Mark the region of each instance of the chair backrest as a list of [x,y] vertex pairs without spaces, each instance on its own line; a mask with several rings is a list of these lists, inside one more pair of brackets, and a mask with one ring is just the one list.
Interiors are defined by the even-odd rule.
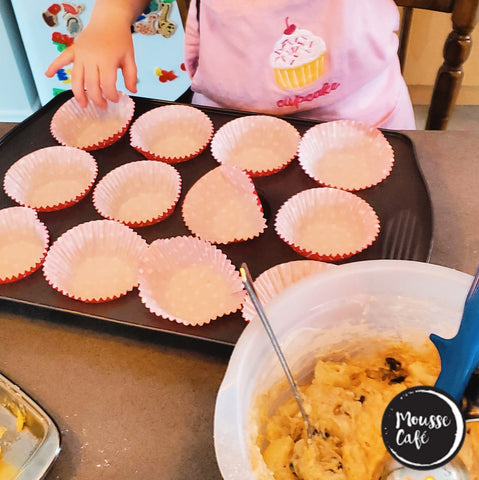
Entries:
[[472,46],[471,34],[478,20],[479,14],[479,0],[395,0],[396,4],[404,8],[400,33],[400,45],[398,53],[402,67],[404,66],[413,9],[416,8],[444,12],[451,15],[452,30],[445,40],[443,50],[444,62],[439,68],[434,85],[425,128],[439,130],[445,129],[455,104],[463,79],[463,65],[469,56]]
[[[463,65],[470,53],[472,46],[471,34],[479,18],[479,0],[394,0],[398,6],[404,7],[400,33],[400,44],[398,53],[402,68],[405,61],[412,16],[414,8],[436,11],[451,15],[452,25],[452,30],[445,40],[443,51],[444,61],[437,74],[434,86],[426,123],[426,129],[440,130],[445,129],[455,104],[463,79]],[[190,0],[176,0],[184,23],[186,20],[186,14]]]
[[190,1],[191,0],[176,0],[184,26],[186,25],[187,12],[189,7]]

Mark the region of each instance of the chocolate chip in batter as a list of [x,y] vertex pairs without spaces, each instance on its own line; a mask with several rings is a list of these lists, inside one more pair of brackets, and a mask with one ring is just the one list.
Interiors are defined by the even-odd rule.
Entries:
[[406,377],[404,376],[397,376],[399,377],[392,378],[389,383],[392,384],[402,383],[404,381]]
[[392,357],[387,357],[385,360],[391,371],[397,371],[401,369],[401,362],[398,361]]

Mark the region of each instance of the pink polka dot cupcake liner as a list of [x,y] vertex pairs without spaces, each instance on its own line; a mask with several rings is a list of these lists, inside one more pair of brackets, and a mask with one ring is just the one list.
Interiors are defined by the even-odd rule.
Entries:
[[224,315],[237,311],[240,307],[245,294],[239,273],[225,254],[219,249],[208,242],[195,237],[182,236],[156,240],[151,243],[140,265],[139,284],[139,293],[141,300],[149,311],[156,315],[185,325],[196,326],[206,325]]
[[374,242],[379,234],[380,226],[379,220],[375,211],[365,200],[350,192],[327,187],[310,189],[300,192],[289,199],[283,204],[276,215],[275,228],[279,237],[298,253],[310,259],[326,261],[336,261],[350,257],[364,250]]
[[[254,286],[259,299],[264,306],[271,302],[277,295],[290,286],[307,277],[336,267],[336,265],[329,263],[313,260],[297,260],[276,265],[260,274],[254,281]],[[251,321],[257,314],[253,304],[249,296],[246,296],[242,308],[242,312],[243,318],[247,321]]]
[[21,205],[33,208],[38,211],[51,211],[63,209],[76,203],[86,196],[95,182],[98,170],[96,161],[92,155],[78,148],[62,146],[53,146],[37,150],[17,160],[7,171],[4,178],[4,190],[9,197]]
[[31,274],[40,268],[45,258],[49,243],[49,234],[45,225],[39,220],[36,212],[30,208],[19,206],[17,207],[11,207],[0,210],[0,283],[4,284],[17,281]]
[[130,131],[130,144],[148,159],[161,161],[172,164],[182,162],[197,156],[206,148],[213,135],[213,124],[210,118],[202,111],[194,107],[186,105],[165,105],[151,110],[140,116],[132,125]]
[[386,138],[380,130],[357,121],[345,120],[339,120],[316,125],[307,130],[300,142],[298,153],[298,160],[304,171],[321,185],[338,188],[349,191],[355,191],[369,188],[383,181],[391,172],[394,162],[394,151]]
[[266,229],[266,222],[260,200],[257,194],[253,183],[248,174],[236,167],[228,165],[222,165],[208,172],[195,183],[186,194],[182,207],[182,213],[184,221],[189,230],[195,235],[214,244],[226,244],[251,239],[261,234]]
[[84,302],[91,303],[108,302],[126,294],[138,285],[138,272],[140,260],[145,253],[148,245],[145,240],[132,229],[118,222],[107,220],[95,220],[77,225],[64,233],[53,243],[48,252],[43,265],[43,274],[48,283],[56,290],[68,297]]
[[88,105],[84,108],[79,105],[76,99],[72,98],[63,104],[55,113],[51,121],[50,128],[52,136],[62,145],[79,148],[88,151],[104,148],[118,141],[127,131],[133,117],[135,106],[133,101],[127,94],[120,92],[120,97],[118,102],[107,101],[106,109],[99,108],[93,102],[89,101]]
[[221,127],[214,135],[211,144],[212,155],[220,163],[226,165],[233,165],[243,170],[253,177],[271,175],[285,168],[296,156],[300,139],[300,135],[296,128],[283,119],[265,115],[252,115],[238,118],[230,121]]
[[167,218],[174,210],[181,192],[181,177],[177,170],[171,165],[161,162],[153,162],[149,160],[128,163],[114,169],[104,176],[96,186],[93,192],[93,204],[98,213],[107,219],[116,220],[134,228],[155,224]]

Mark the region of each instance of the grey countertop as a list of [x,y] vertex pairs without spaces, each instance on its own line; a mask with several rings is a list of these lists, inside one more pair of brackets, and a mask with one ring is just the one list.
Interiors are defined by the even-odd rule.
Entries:
[[[213,419],[216,394],[226,369],[231,348],[115,324],[106,325],[93,319],[83,319],[58,312],[40,312],[30,307],[0,301],[0,371],[27,392],[51,415],[58,425],[62,436],[62,451],[46,479],[183,479],[220,480],[221,476],[216,462],[213,443]],[[479,136],[473,131],[415,131],[406,133],[415,145],[420,165],[429,188],[434,214],[434,241],[430,262],[473,274],[479,261]],[[13,124],[0,124],[1,137]]]

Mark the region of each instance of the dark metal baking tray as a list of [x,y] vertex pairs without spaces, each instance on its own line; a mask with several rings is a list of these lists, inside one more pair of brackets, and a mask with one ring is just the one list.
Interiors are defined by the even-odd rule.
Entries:
[[[10,478],[18,480],[38,480],[43,479],[60,452],[60,434],[57,426],[45,411],[31,398],[16,385],[0,373],[0,427],[5,427],[6,431],[0,439],[0,445],[2,449],[2,461],[0,461],[0,470],[5,469],[0,478]],[[18,415],[24,420],[24,426],[19,430],[16,425]]]
[[[381,184],[356,193],[375,209],[381,222],[381,231],[375,243],[364,251],[342,262],[376,259],[388,257],[385,247],[390,240],[399,239],[403,232],[399,220],[404,213],[415,220],[409,233],[409,250],[402,259],[428,261],[432,244],[433,221],[431,204],[427,188],[417,164],[414,145],[406,135],[385,130],[384,134],[394,149],[395,163],[391,173]],[[125,296],[111,302],[100,304],[86,304],[64,296],[49,286],[40,271],[15,283],[0,285],[0,299],[24,303],[36,306],[129,325],[187,336],[233,346],[246,325],[239,311],[222,317],[205,326],[197,327],[186,326],[160,318],[149,312],[141,302],[136,289]],[[276,234],[274,228],[275,214],[284,201],[299,191],[319,185],[305,174],[296,159],[283,170],[271,176],[254,178],[254,182],[267,218],[267,230],[256,239],[220,247],[238,268],[243,261],[247,262],[254,277],[276,264],[303,258],[283,242]],[[10,166],[21,157],[37,149],[57,144],[50,132],[50,120],[58,108],[71,97],[71,91],[59,95],[0,139],[0,178],[2,179]],[[182,177],[182,193],[176,209],[170,217],[155,225],[136,229],[149,243],[158,238],[191,234],[182,221],[181,205],[187,190],[206,172],[218,166],[208,147],[202,154],[191,160],[175,165]],[[48,227],[52,242],[68,229],[82,222],[102,218],[93,208],[91,192],[76,205],[59,211],[39,213],[39,217]],[[144,158],[129,143],[129,133],[110,147],[92,152],[98,163],[98,181],[110,170],[122,164]],[[216,130],[227,122],[248,113],[205,107],[198,107],[210,116]],[[174,103],[134,97],[135,105],[135,118],[153,108]],[[288,118],[302,135],[315,122]],[[0,208],[16,205],[2,190],[0,194]],[[168,135],[166,130],[158,135]],[[392,232],[387,238],[387,229]]]

